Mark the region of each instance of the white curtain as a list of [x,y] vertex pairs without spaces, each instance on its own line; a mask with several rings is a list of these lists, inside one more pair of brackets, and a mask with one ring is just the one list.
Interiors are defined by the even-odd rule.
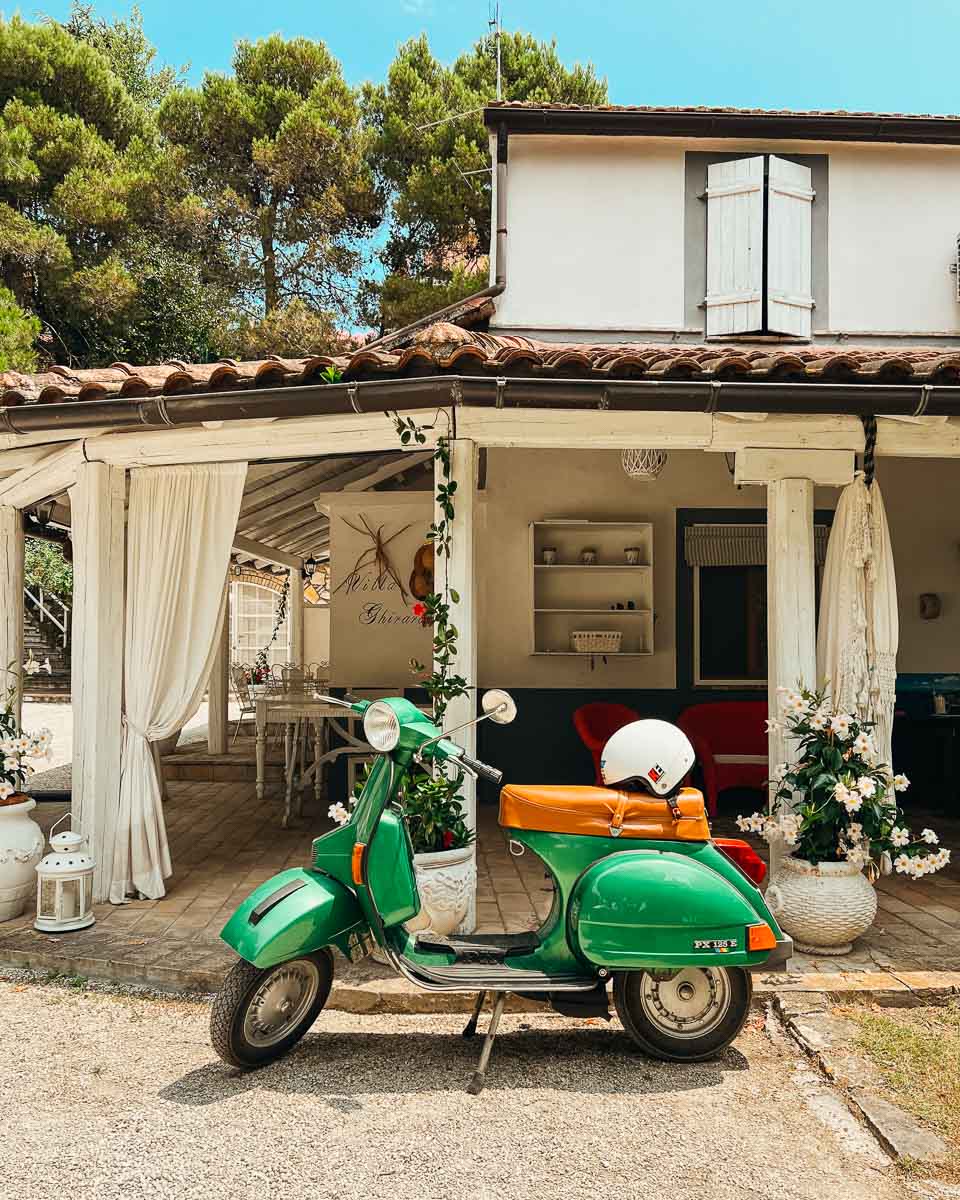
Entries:
[[822,586],[817,651],[818,680],[828,679],[832,702],[838,707],[875,723],[874,736],[879,760],[892,767],[892,730],[896,680],[896,659],[899,633],[896,582],[889,530],[881,492],[876,479],[869,488],[860,473],[843,491],[838,504],[828,547]]
[[163,880],[172,873],[158,779],[149,743],[171,735],[197,711],[208,681],[226,600],[224,586],[246,475],[246,463],[144,468],[132,470],[128,519],[127,592],[124,656],[124,725],[118,823],[110,890],[110,902],[121,903],[132,894],[156,899],[166,894]]

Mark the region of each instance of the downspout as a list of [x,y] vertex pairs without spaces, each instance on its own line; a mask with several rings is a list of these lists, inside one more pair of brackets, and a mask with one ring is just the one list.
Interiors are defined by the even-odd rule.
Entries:
[[747,412],[797,415],[960,416],[960,386],[675,381],[520,378],[437,375],[424,377],[227,392],[118,400],[0,406],[0,430],[15,434],[60,428],[67,432],[98,427],[147,430],[225,422],[375,414],[437,407],[453,409],[457,407],[628,412]]
[[474,300],[499,296],[506,288],[506,250],[507,228],[506,222],[508,143],[509,137],[506,124],[502,121],[497,127],[495,172],[496,176],[493,250],[494,282],[486,287],[383,336],[365,345],[364,349],[374,348],[387,349],[419,330],[453,315],[465,304]]

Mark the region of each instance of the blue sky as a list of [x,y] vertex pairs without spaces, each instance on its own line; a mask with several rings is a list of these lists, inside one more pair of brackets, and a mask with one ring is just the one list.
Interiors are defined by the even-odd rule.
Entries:
[[[872,0],[804,0],[677,4],[622,0],[503,0],[503,28],[527,30],[542,39],[556,38],[564,60],[590,60],[609,80],[611,100],[621,103],[694,103],[797,108],[813,107],[944,113],[960,111],[957,55],[960,44],[960,2],[956,0]],[[339,57],[351,82],[382,78],[398,43],[425,30],[438,57],[448,61],[485,31],[489,0],[291,0],[273,4],[247,0],[139,0],[147,32],[166,61],[191,63],[191,77],[198,81],[204,70],[228,70],[234,40],[276,33],[322,38]],[[127,12],[127,2],[101,0],[96,6],[101,16]],[[66,15],[70,1],[50,3],[37,6],[57,18]]]

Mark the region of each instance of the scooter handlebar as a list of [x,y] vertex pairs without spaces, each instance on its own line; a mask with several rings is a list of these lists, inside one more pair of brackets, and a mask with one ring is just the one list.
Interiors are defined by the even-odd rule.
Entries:
[[462,753],[457,760],[468,769],[478,776],[497,786],[501,784],[503,777],[503,772],[494,767],[487,764],[466,754]]

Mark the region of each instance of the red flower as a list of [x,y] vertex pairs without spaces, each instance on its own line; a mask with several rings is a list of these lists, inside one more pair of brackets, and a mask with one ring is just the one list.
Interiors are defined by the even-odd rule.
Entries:
[[426,605],[418,601],[412,607],[413,615],[419,619],[423,620],[427,613]]
[[452,831],[448,830],[442,834],[442,843],[443,849],[450,849],[454,840],[454,835]]

